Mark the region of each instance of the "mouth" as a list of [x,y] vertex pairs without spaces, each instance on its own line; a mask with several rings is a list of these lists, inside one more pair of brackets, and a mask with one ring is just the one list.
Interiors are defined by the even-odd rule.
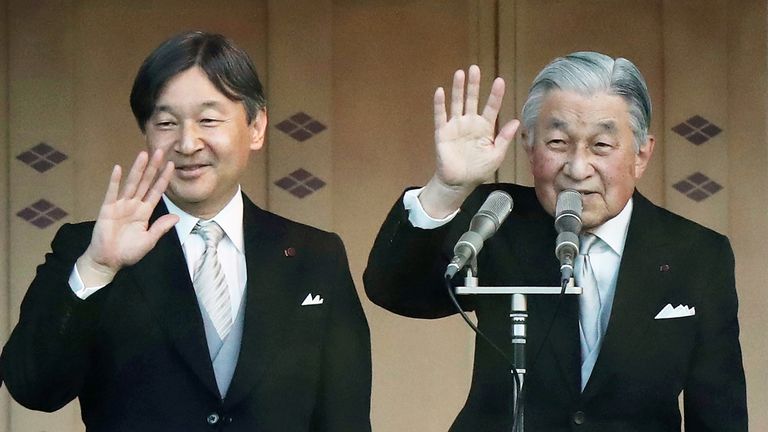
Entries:
[[202,175],[207,167],[211,166],[207,164],[186,164],[184,165],[179,165],[175,167],[175,172],[176,176],[182,179],[193,179],[198,177]]
[[594,195],[600,193],[595,191],[584,190],[576,188],[564,188],[561,190],[557,192],[559,193],[563,191],[563,190],[567,190],[569,189],[577,192],[583,196]]

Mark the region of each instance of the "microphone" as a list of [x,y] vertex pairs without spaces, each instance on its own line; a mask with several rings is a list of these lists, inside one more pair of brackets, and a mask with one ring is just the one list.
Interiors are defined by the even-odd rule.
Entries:
[[554,225],[558,234],[556,241],[555,253],[561,265],[561,281],[568,281],[572,277],[574,260],[579,251],[579,234],[582,228],[581,213],[582,215],[582,199],[581,195],[577,190],[567,189],[562,191],[558,194],[556,206],[556,212]]
[[484,241],[491,237],[511,212],[513,205],[513,200],[508,193],[497,190],[491,193],[471,220],[469,230],[460,237],[454,248],[454,257],[446,268],[445,277],[449,279],[465,266],[469,260],[477,256],[483,246]]

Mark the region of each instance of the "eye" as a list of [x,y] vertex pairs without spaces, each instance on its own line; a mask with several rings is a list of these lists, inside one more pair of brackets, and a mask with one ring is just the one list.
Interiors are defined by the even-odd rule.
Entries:
[[565,140],[556,138],[557,139],[551,139],[546,143],[548,148],[557,149],[565,149],[567,145],[567,143]]
[[215,126],[221,122],[221,120],[213,118],[204,118],[200,120],[200,124],[201,124],[208,127]]
[[170,129],[176,126],[176,122],[168,120],[164,120],[162,121],[158,121],[154,124],[158,129],[165,130]]
[[599,154],[605,154],[609,152],[614,149],[615,145],[613,143],[609,142],[602,141],[598,141],[593,144],[593,148],[596,153]]

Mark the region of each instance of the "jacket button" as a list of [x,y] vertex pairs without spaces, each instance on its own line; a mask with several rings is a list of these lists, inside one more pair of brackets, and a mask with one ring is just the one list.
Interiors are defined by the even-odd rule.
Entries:
[[210,425],[215,425],[219,422],[220,418],[220,417],[216,412],[209,414],[206,418],[206,422]]
[[577,425],[581,425],[585,423],[586,417],[585,413],[582,411],[577,411],[573,414],[572,418],[573,422]]

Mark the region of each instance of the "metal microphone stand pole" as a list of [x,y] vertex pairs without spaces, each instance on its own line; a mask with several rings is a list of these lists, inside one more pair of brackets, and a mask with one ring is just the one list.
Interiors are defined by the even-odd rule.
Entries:
[[511,373],[516,373],[519,378],[519,388],[516,387],[513,397],[513,407],[517,406],[519,410],[518,416],[515,420],[521,422],[516,429],[521,432],[524,432],[524,406],[518,403],[525,382],[526,366],[526,361],[527,319],[528,315],[527,306],[527,299],[525,294],[516,293],[511,296],[510,312],[511,326],[510,330],[513,353],[513,358],[515,369]]
[[[539,294],[560,295],[563,287],[539,286],[501,286],[497,287],[489,286],[478,286],[477,269],[476,264],[473,262],[465,278],[465,286],[456,287],[455,292],[460,295],[474,295],[488,294],[492,295],[511,294],[510,316],[511,320],[511,327],[510,331],[513,351],[513,360],[515,368],[510,373],[517,373],[520,379],[520,388],[515,387],[513,398],[513,413],[524,384],[526,371],[525,348],[527,340],[527,320],[528,316],[527,305],[527,294]],[[582,288],[574,286],[572,277],[565,289],[565,294],[581,294]],[[520,410],[519,417],[521,424],[517,425],[517,431],[524,432],[524,405],[517,408]]]

